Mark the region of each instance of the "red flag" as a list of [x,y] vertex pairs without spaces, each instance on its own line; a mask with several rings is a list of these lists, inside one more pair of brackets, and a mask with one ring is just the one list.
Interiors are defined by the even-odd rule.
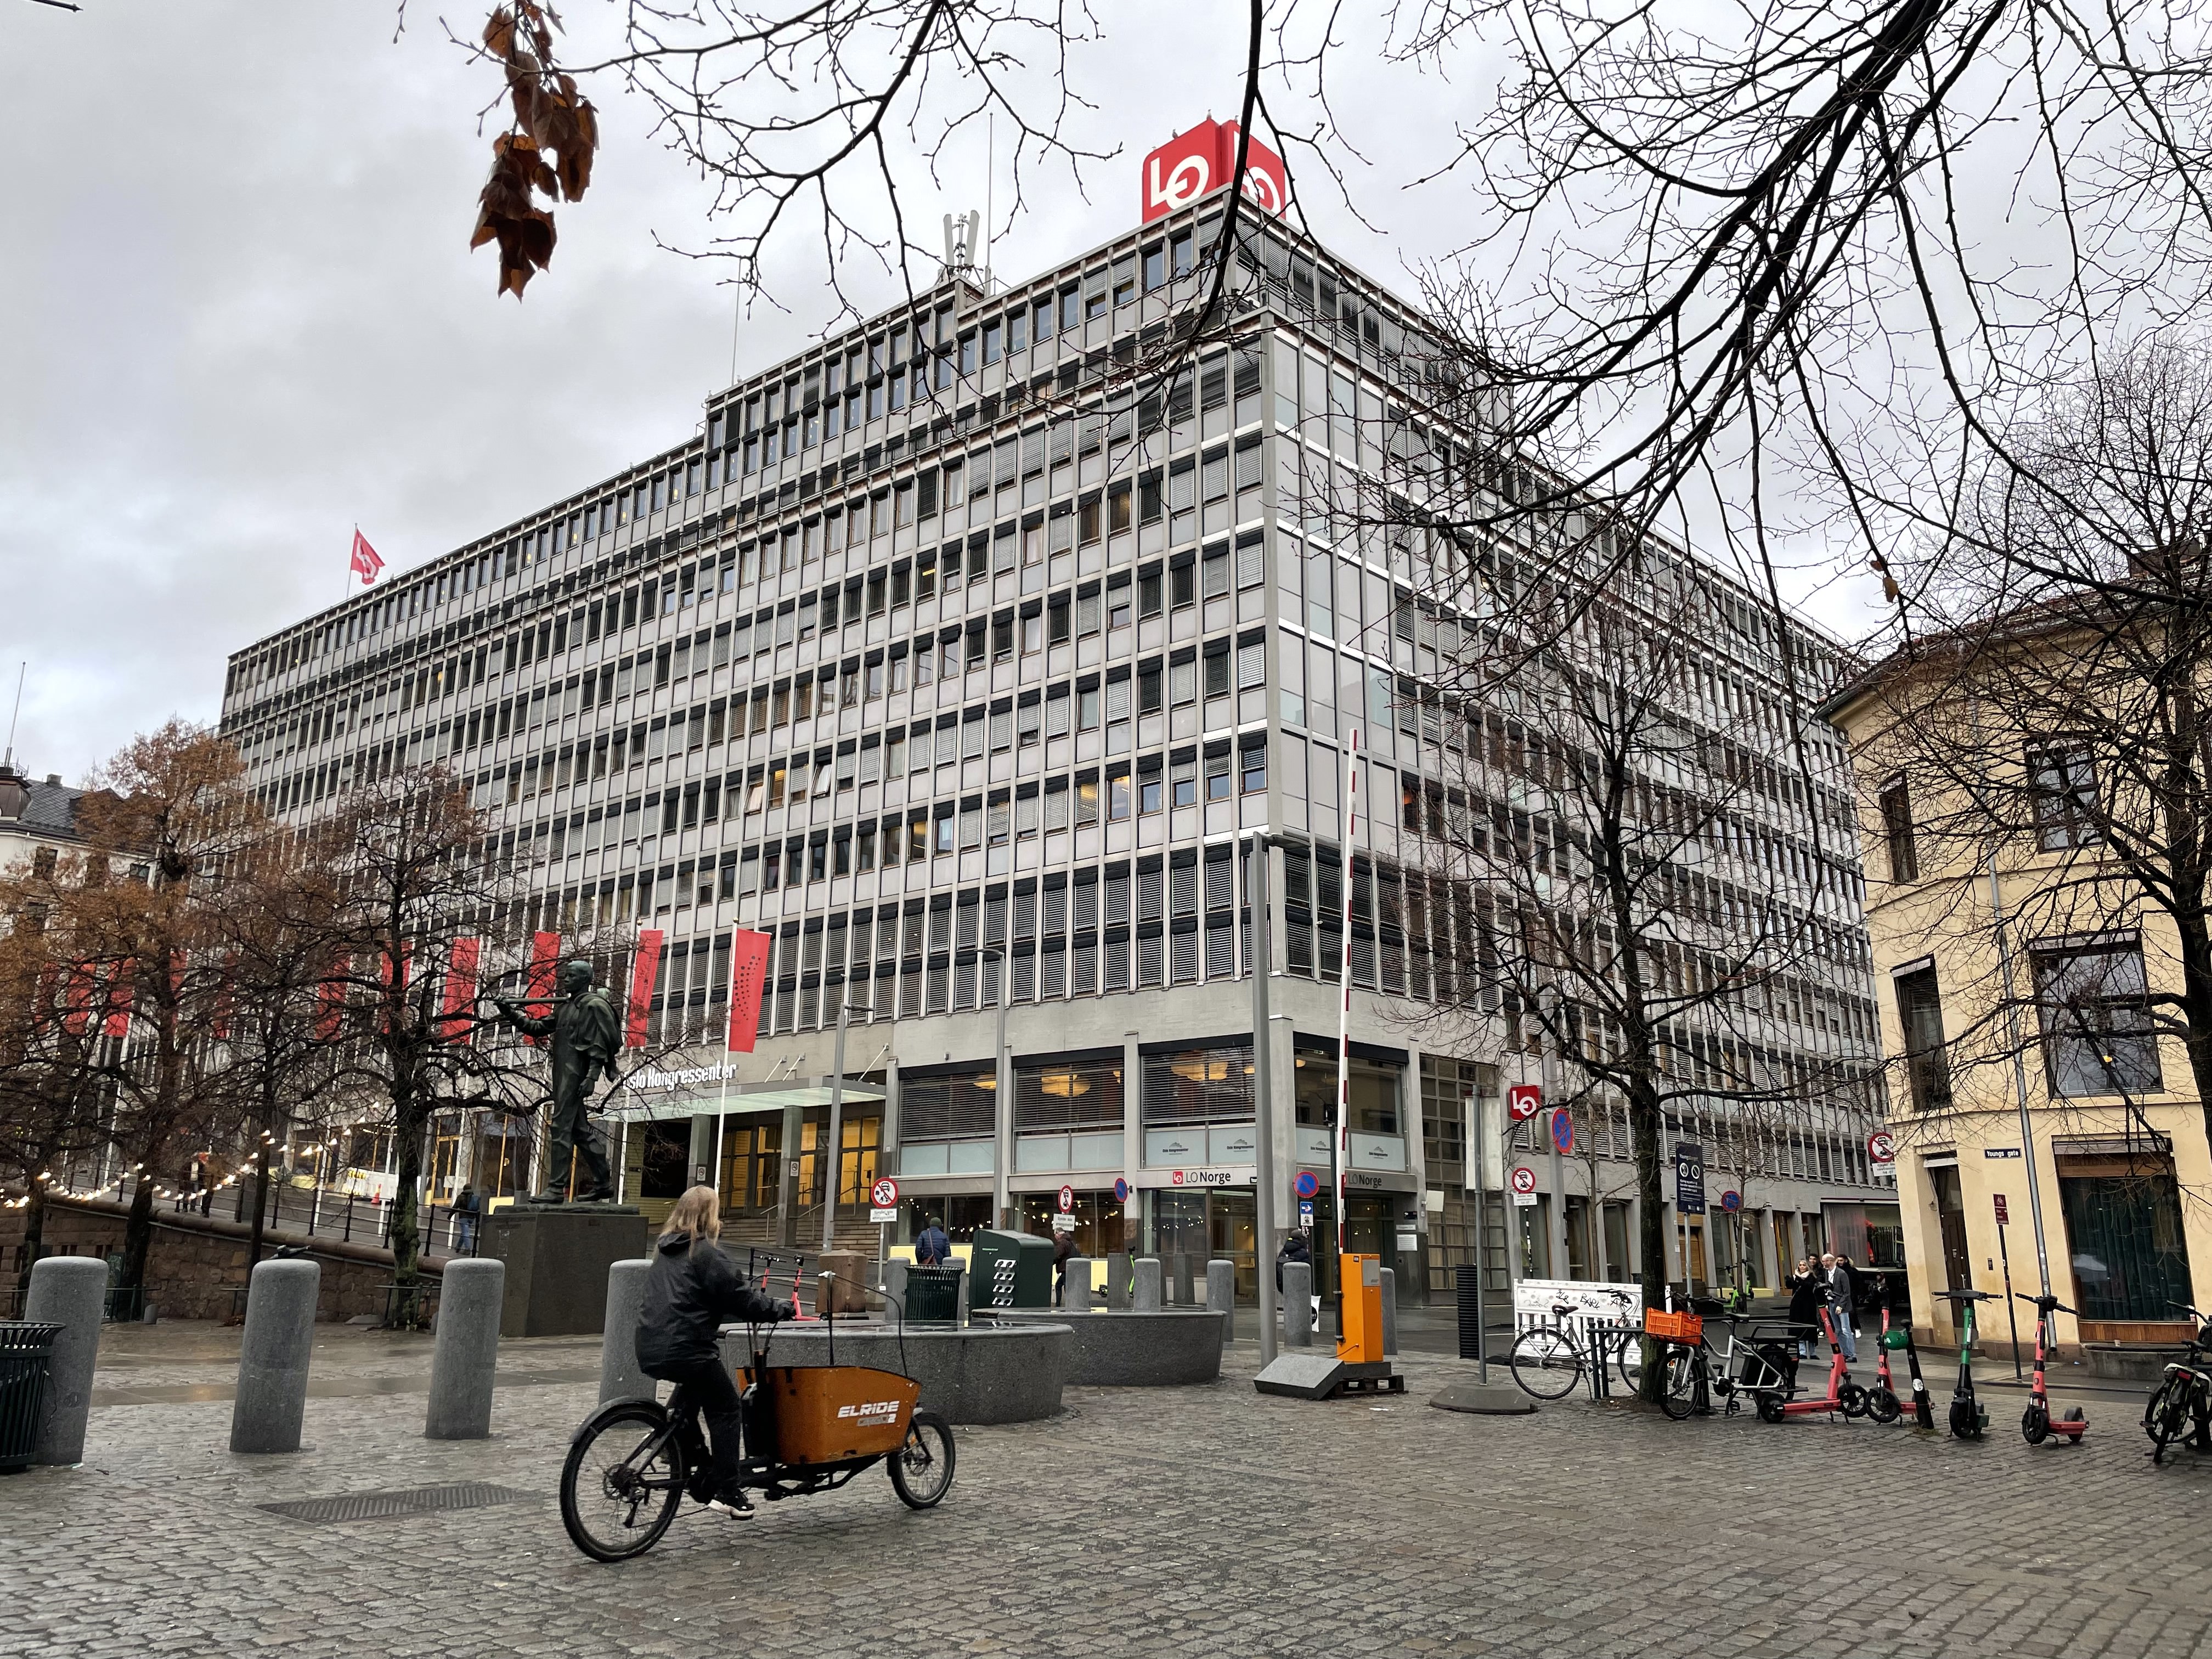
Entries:
[[445,1034],[448,1041],[465,1041],[476,994],[480,944],[475,937],[463,937],[454,939],[450,954],[447,976],[442,1000],[441,1021],[447,1028]]
[[70,969],[64,1028],[70,1036],[82,1036],[87,1030],[95,985],[94,970],[88,963],[80,963]]
[[752,1053],[756,1048],[771,935],[738,928],[734,934],[730,988],[731,1008],[727,1048],[734,1052]]
[[349,568],[352,574],[358,574],[366,585],[373,582],[382,571],[384,562],[356,527],[354,533],[350,553]]
[[[533,1018],[544,1018],[551,1012],[550,1000],[554,992],[561,939],[559,933],[537,932],[532,933],[526,974],[526,1013]],[[544,1046],[547,1039],[533,1038],[530,1040],[538,1046]]]
[[647,1045],[648,1017],[664,943],[664,933],[658,930],[641,930],[635,957],[625,1043],[626,1048],[641,1048]]
[[[110,1037],[128,1037],[135,993],[132,980],[133,961],[127,958],[115,969],[106,985],[103,999],[106,1011],[102,1028],[104,1035]],[[218,1031],[219,1038],[228,1034]]]

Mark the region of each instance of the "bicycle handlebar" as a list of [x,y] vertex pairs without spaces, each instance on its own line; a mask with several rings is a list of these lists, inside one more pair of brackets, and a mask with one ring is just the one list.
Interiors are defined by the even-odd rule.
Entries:
[[2063,1311],[2078,1316],[2078,1311],[2059,1302],[2054,1295],[2032,1295],[2026,1292],[2014,1291],[2014,1298],[2027,1301],[2038,1308],[2039,1312]]

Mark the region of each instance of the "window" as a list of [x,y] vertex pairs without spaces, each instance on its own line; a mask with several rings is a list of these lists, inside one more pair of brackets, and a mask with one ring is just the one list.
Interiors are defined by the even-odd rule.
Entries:
[[1246,794],[1265,793],[1267,787],[1267,753],[1263,744],[1254,744],[1242,750],[1242,769],[1241,791]]
[[2047,1079],[2052,1094],[2063,1097],[2149,1094],[2162,1091],[2162,1080],[2140,942],[2130,937],[2073,945],[2034,948],[2033,955]]
[[1910,882],[1917,879],[1917,847],[1910,799],[1905,785],[1901,779],[1892,781],[1880,791],[1879,800],[1892,881]]
[[1923,1112],[1947,1109],[1952,1103],[1940,993],[1933,964],[1896,976],[1893,981],[1905,1046],[1909,1088],[1914,1106]]
[[2030,752],[2028,765],[2039,846],[2042,850],[2057,850],[2088,845],[2101,838],[2094,828],[2097,809],[2097,790],[2094,763],[2087,750],[2077,745]]

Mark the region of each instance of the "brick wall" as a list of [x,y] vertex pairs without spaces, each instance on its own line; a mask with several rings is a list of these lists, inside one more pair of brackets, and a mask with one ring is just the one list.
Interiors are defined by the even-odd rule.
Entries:
[[[156,1203],[146,1279],[146,1297],[160,1318],[228,1320],[235,1301],[231,1288],[246,1281],[251,1228],[228,1219],[175,1212]],[[389,1250],[322,1239],[314,1241],[307,1255],[322,1267],[318,1318],[339,1322],[362,1315],[382,1317],[393,1261]],[[104,1257],[122,1249],[127,1208],[111,1200],[58,1198],[50,1201],[42,1237],[46,1253]],[[14,1269],[21,1264],[26,1217],[21,1210],[0,1211],[0,1260]],[[278,1245],[307,1243],[303,1237],[271,1231],[264,1233],[264,1258]],[[426,1261],[422,1269],[435,1286],[440,1267]]]

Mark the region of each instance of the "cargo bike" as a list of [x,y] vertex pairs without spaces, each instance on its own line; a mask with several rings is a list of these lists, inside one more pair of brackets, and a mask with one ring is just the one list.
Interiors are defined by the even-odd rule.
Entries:
[[[769,1365],[769,1338],[758,1325],[747,1328],[750,1362],[736,1377],[744,1409],[741,1482],[774,1501],[836,1491],[878,1462],[884,1462],[896,1495],[911,1509],[929,1510],[943,1501],[953,1481],[956,1452],[950,1425],[939,1413],[917,1405],[919,1384],[903,1373],[836,1363],[832,1320],[830,1365],[806,1367]],[[678,1386],[665,1404],[647,1397],[611,1401],[575,1430],[562,1471],[560,1492],[562,1522],[573,1543],[587,1556],[610,1563],[641,1555],[665,1535],[686,1497],[701,1507],[713,1496],[713,1477],[696,1408]]]

